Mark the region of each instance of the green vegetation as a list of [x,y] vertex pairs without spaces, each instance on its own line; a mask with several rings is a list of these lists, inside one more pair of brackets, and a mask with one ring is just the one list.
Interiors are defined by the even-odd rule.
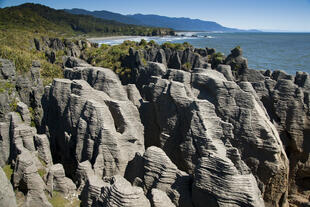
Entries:
[[225,60],[225,55],[223,53],[219,52],[212,54],[211,59],[213,69],[214,68],[218,66],[216,65],[222,64]]
[[44,168],[40,168],[39,170],[38,168],[38,174],[43,178],[46,173],[46,170]]
[[[130,25],[115,22],[96,18],[84,15],[73,15],[60,10],[56,10],[42,5],[29,3],[18,6],[0,9],[0,57],[13,61],[16,67],[17,73],[21,74],[29,71],[34,60],[39,61],[41,65],[41,75],[44,85],[49,84],[55,78],[63,78],[62,65],[62,57],[66,52],[62,50],[56,52],[56,60],[54,64],[50,63],[46,57],[44,51],[37,51],[33,42],[34,38],[39,39],[42,37],[57,37],[61,39],[68,38],[74,38],[81,39],[82,37],[99,36],[124,35],[162,35],[174,32],[170,29],[149,27]],[[114,65],[113,61],[123,56],[123,52],[114,47],[110,54],[116,54],[115,58],[111,57],[103,63],[97,63],[110,68]],[[97,51],[98,55],[102,56],[101,52]],[[117,67],[119,62],[114,63]]]
[[42,160],[39,156],[38,158],[43,167],[47,167],[47,165],[44,160]]
[[73,15],[61,10],[56,10],[42,5],[29,3],[18,6],[6,8],[0,10],[0,27],[5,27],[22,29],[30,31],[40,32],[45,31],[43,32],[53,31],[62,35],[67,35],[71,36],[80,35],[98,35],[102,36],[113,35],[153,35],[170,34],[173,30],[165,28],[159,28],[139,26],[124,24],[113,21],[105,20],[86,15]]
[[126,58],[125,57],[129,55],[129,49],[132,48],[138,50],[146,47],[144,40],[139,43],[137,43],[133,41],[124,41],[122,44],[118,45],[111,46],[103,44],[98,48],[87,48],[85,54],[87,58],[88,56],[88,61],[93,65],[101,67],[113,69],[113,71],[120,75],[120,77],[127,77],[129,78],[131,74],[131,69],[127,68],[122,65],[122,61]]
[[187,42],[181,43],[176,43],[166,42],[162,44],[162,48],[165,49],[163,48],[168,48],[178,50],[184,50],[189,47],[193,47]]
[[62,194],[56,191],[53,191],[53,195],[52,197],[48,199],[50,203],[51,203],[53,207],[76,207],[80,206],[80,200],[77,199],[77,198],[71,201],[67,200]]
[[13,173],[13,168],[12,170],[11,165],[5,165],[3,168],[3,170],[5,173],[9,181],[10,179],[11,181],[11,177]]
[[190,62],[186,62],[186,63],[182,65],[182,68],[186,70],[186,71],[190,71],[192,68],[192,66]]
[[14,97],[9,104],[9,106],[11,110],[12,111],[16,111],[17,109],[17,104],[18,102],[16,98]]
[[9,96],[10,95],[13,93],[15,86],[15,85],[7,81],[0,81],[0,93],[8,92]]
[[[132,41],[125,41],[121,44],[112,46],[104,44],[97,48],[91,47],[92,48],[87,48],[84,55],[88,58],[88,62],[93,65],[100,67],[109,68],[113,70],[117,74],[118,74],[121,80],[127,80],[131,78],[132,74],[132,70],[126,66],[122,64],[126,58],[129,54],[129,49],[132,48],[137,51],[143,49],[147,49],[151,46],[156,47],[161,47],[162,49],[169,48],[175,50],[183,50],[187,48],[192,47],[188,42],[182,43],[184,44],[167,42],[160,46],[153,40],[148,42],[143,39],[139,43]],[[143,54],[140,54],[141,60],[143,65],[146,65],[147,63],[146,59],[143,56]],[[190,70],[192,66],[188,63],[183,65],[185,69]]]

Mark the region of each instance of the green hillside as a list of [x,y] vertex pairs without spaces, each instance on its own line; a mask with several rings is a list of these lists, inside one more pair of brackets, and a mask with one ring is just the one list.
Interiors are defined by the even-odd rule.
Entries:
[[160,28],[139,26],[124,24],[113,21],[100,19],[85,15],[75,15],[59,10],[52,9],[43,5],[27,3],[19,6],[0,9],[0,29],[19,29],[34,32],[54,32],[63,35],[98,35],[102,36],[113,35],[156,35],[173,33],[171,29]]
[[[0,58],[10,59],[14,62],[19,73],[23,73],[29,71],[33,60],[38,60],[41,64],[41,74],[47,84],[55,77],[62,77],[62,71],[61,66],[62,62],[61,55],[57,55],[58,59],[53,64],[48,61],[44,52],[36,50],[34,44],[34,38],[41,39],[41,37],[49,37],[62,39],[65,38],[73,40],[93,36],[133,35],[158,35],[173,34],[172,29],[139,26],[124,24],[113,21],[100,19],[85,15],[78,15],[70,14],[60,10],[56,10],[42,5],[29,3],[18,6],[0,9]],[[63,54],[65,51],[58,51],[59,54]]]

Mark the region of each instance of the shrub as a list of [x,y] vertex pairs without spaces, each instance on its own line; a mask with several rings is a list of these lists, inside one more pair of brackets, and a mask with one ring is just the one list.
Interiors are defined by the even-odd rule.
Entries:
[[147,45],[152,46],[157,46],[158,45],[154,40],[150,40],[147,44]]
[[192,66],[190,62],[187,62],[183,64],[182,67],[184,70],[188,71],[192,69]]
[[148,43],[145,39],[141,39],[140,44],[139,42],[139,46],[146,46]]

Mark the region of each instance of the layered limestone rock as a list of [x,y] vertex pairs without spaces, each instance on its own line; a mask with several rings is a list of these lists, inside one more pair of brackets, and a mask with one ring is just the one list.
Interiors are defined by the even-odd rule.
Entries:
[[134,186],[131,186],[131,185],[126,179],[122,177],[117,175],[118,176],[114,176],[111,180],[111,185],[105,186],[102,190],[102,194],[100,199],[102,200],[102,206],[113,207],[149,207],[151,206],[149,201],[145,196],[142,188]]
[[51,195],[52,194],[54,190],[55,191],[63,193],[66,197],[70,197],[75,196],[76,192],[76,187],[72,180],[68,178],[65,176],[65,172],[63,166],[60,164],[55,164],[49,168],[49,172],[48,172],[46,180],[47,180],[47,188]]
[[38,157],[48,166],[52,165],[53,164],[51,152],[50,148],[50,144],[48,138],[45,134],[40,135],[36,134],[34,138],[36,148],[38,152]]
[[[196,168],[192,192],[194,205],[196,207],[204,207],[208,202],[208,206],[220,207],[231,206],[248,206],[259,207],[265,206],[262,198],[261,193],[257,187],[255,177],[248,171],[242,171],[232,164],[230,160],[214,155],[209,155],[211,156],[201,158],[199,163]],[[237,153],[236,149],[234,153]]]
[[[211,49],[197,49],[189,48],[179,51],[168,47],[152,46],[143,51],[130,50],[123,63],[133,70],[133,84],[123,85],[113,70],[91,66],[77,58],[82,50],[88,47],[85,42],[62,41],[58,39],[48,39],[44,44],[39,40],[36,45],[37,49],[45,51],[51,62],[57,50],[69,48],[67,52],[70,57],[64,58],[64,73],[65,79],[55,79],[52,84],[45,88],[45,94],[42,99],[43,87],[39,76],[39,64],[34,63],[29,73],[23,76],[15,75],[15,66],[8,61],[1,59],[0,74],[1,83],[14,82],[12,92],[0,92],[0,166],[9,163],[14,167],[13,182],[14,187],[26,195],[25,206],[51,206],[44,192],[59,191],[68,198],[79,194],[83,206],[173,206],[188,207],[213,206],[217,207],[236,206],[245,206],[288,207],[288,199],[292,207],[309,205],[310,148],[307,138],[310,134],[309,103],[310,76],[306,73],[297,73],[295,77],[280,71],[256,71],[248,68],[246,59],[242,57],[242,50],[236,47],[225,61],[221,60],[212,71],[209,58],[218,53]],[[0,189],[0,200],[14,206],[14,199],[10,202],[2,195],[13,196],[9,185],[4,185],[6,190]],[[12,93],[16,98],[16,113],[8,113],[8,106]],[[38,131],[45,134],[38,135],[36,129],[30,126],[35,121]],[[0,169],[0,179],[7,184],[7,179],[2,178]],[[178,69],[168,69],[167,65]],[[44,106],[44,115],[40,106]]]
[[13,181],[14,187],[19,189],[21,191],[26,195],[26,201],[24,206],[38,206],[51,207],[53,206],[49,203],[44,191],[46,187],[44,182],[38,173],[38,169],[34,160],[36,159],[26,148],[17,156],[16,163],[13,176]]
[[155,188],[151,190],[151,200],[152,206],[157,207],[175,207],[175,206],[171,201],[167,194],[162,191]]
[[[53,157],[56,161],[62,163],[67,172],[73,173],[77,167],[79,163],[88,160],[92,165],[96,174],[100,177],[111,176],[118,174],[123,175],[128,162],[134,158],[136,152],[143,154],[144,150],[143,127],[139,118],[139,113],[136,107],[132,102],[128,100],[126,92],[113,72],[107,69],[99,68],[78,68],[72,70],[70,77],[75,77],[86,78],[96,88],[103,91],[93,89],[85,80],[79,80],[55,79],[51,87],[47,91],[45,99],[46,103],[46,112],[47,126],[50,138]],[[58,119],[58,122],[53,121]]]
[[4,166],[9,160],[10,155],[10,151],[12,143],[10,139],[9,132],[10,124],[7,122],[0,122],[0,158],[0,166]]
[[233,72],[236,78],[238,79],[240,75],[244,74],[248,68],[248,64],[247,59],[243,57],[243,52],[241,48],[239,47],[237,47],[232,50],[230,56],[229,54],[225,61],[225,64],[230,65]]
[[[151,190],[156,189],[160,190],[168,195],[172,202],[177,206],[184,207],[188,207],[193,206],[191,198],[190,186],[192,181],[190,176],[186,173],[179,170],[171,161],[166,155],[162,149],[155,147],[149,147],[146,151],[144,155],[144,173],[143,180],[144,186],[148,194],[152,194],[153,200],[155,199],[153,193],[154,193],[156,197],[156,190],[155,192]],[[171,205],[168,202],[167,205]]]
[[[217,156],[229,158],[236,168],[241,170],[235,174],[249,174],[248,170],[243,161],[249,166],[257,181],[266,204],[273,206],[283,206],[287,204],[288,162],[278,134],[275,128],[268,118],[265,111],[250,92],[243,91],[236,83],[226,80],[222,74],[212,70],[198,70],[192,73],[183,72],[168,70],[165,76],[151,78],[148,86],[144,87],[143,92],[144,97],[152,103],[154,114],[141,114],[154,122],[147,122],[146,129],[156,133],[149,137],[146,133],[146,140],[153,139],[152,143],[162,148],[177,166],[188,173],[192,174],[200,158],[207,157],[209,153],[215,151]],[[229,157],[227,150],[231,143],[233,149],[238,149],[240,157]],[[248,176],[246,183],[251,183],[253,189],[258,186]],[[248,196],[257,195],[257,189]],[[247,205],[256,205],[254,200]]]
[[307,139],[309,136],[310,125],[309,108],[309,98],[308,83],[309,75],[305,73],[297,73],[295,78],[280,71],[276,71],[271,74],[271,78],[267,77],[263,80],[258,80],[251,82],[258,96],[262,101],[268,113],[270,118],[274,123],[279,133],[288,157],[290,161],[289,191],[290,197],[293,203],[303,203],[299,200],[308,199],[310,195],[307,190],[310,185],[308,179],[310,171],[309,158],[310,149]]

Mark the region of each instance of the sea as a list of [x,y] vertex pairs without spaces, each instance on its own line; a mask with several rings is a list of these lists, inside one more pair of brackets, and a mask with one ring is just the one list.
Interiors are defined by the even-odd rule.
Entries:
[[183,33],[177,33],[179,36],[151,37],[134,37],[98,40],[95,42],[113,45],[120,44],[125,40],[140,41],[142,38],[148,41],[153,40],[160,44],[165,42],[180,43],[187,42],[198,48],[215,48],[217,52],[221,52],[226,55],[230,54],[230,50],[239,45],[243,50],[243,54],[248,60],[249,68],[261,70],[282,70],[289,74],[294,74],[298,71],[302,71],[310,73],[310,33],[269,33],[265,32],[255,33],[218,33],[214,32],[210,33],[196,32],[185,32]]

